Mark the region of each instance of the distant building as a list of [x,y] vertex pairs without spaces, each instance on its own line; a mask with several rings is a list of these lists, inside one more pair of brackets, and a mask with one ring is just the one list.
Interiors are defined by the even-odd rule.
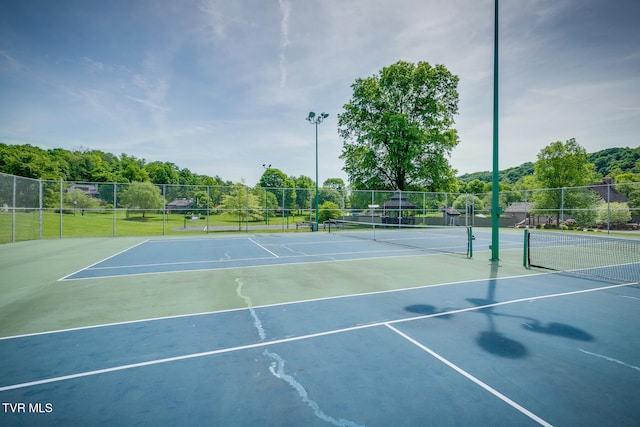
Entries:
[[510,205],[507,208],[504,212],[505,216],[509,217],[514,218],[515,223],[519,226],[533,226],[538,224],[537,218],[532,217],[531,213],[533,210],[535,204],[532,202],[515,202]]
[[444,221],[445,225],[454,226],[460,225],[459,223],[459,219],[462,213],[451,207],[443,207],[439,209],[443,213]]
[[589,189],[597,194],[603,201],[629,203],[629,198],[615,189],[615,178],[604,178],[601,183],[593,183],[588,186]]
[[68,187],[66,191],[70,192],[77,189],[78,190],[82,191],[90,196],[94,198],[98,198],[100,195],[98,191],[97,184],[73,184]]
[[188,213],[194,205],[195,203],[193,199],[186,199],[176,199],[169,203],[165,205],[165,209],[171,213]]
[[415,224],[415,213],[416,205],[407,200],[405,194],[400,191],[396,191],[392,197],[382,205],[383,211],[382,222],[390,224]]
[[[505,215],[514,219],[517,227],[535,226],[550,219],[546,216],[542,216],[543,221],[541,222],[539,217],[533,217],[531,213],[533,212],[535,203],[531,202],[514,202],[505,209]],[[615,182],[614,178],[605,178],[602,182],[589,184],[587,188],[594,193],[604,202],[620,202],[624,203],[629,202],[629,198],[615,189]]]

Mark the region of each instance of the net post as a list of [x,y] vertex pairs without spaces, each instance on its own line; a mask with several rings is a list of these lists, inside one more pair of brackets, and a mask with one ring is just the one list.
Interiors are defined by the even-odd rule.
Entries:
[[473,239],[474,239],[472,227],[468,225],[467,229],[468,237],[467,235],[468,243],[468,258],[472,258],[473,256]]
[[523,266],[528,269],[530,269],[529,260],[529,230],[525,228],[524,233],[524,237],[523,258]]

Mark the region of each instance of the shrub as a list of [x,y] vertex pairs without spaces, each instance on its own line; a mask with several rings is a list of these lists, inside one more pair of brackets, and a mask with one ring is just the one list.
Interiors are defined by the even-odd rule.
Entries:
[[319,222],[323,222],[332,219],[337,219],[342,215],[342,211],[336,203],[330,201],[326,201],[319,206]]

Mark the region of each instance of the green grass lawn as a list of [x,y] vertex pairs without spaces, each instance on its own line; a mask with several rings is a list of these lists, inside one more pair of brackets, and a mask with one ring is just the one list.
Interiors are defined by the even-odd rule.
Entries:
[[[187,219],[181,214],[172,214],[164,215],[155,213],[142,215],[138,214],[127,217],[125,211],[118,211],[114,219],[113,211],[105,213],[87,212],[82,215],[80,211],[74,213],[62,213],[51,211],[43,211],[42,216],[42,238],[100,237],[123,236],[146,236],[200,234],[205,233],[205,226],[212,233],[212,227],[228,226],[224,231],[244,230],[247,223],[243,220],[239,222],[237,216],[227,213],[223,213],[195,219]],[[15,212],[15,225],[12,226],[13,216],[11,212],[0,212],[0,243],[7,243],[12,241],[12,234],[15,230],[15,240],[19,241],[39,239],[40,231],[40,212]],[[286,217],[275,215],[269,217],[269,226],[284,226],[285,230],[296,231],[295,223],[309,219],[308,213],[304,215],[298,215]],[[248,221],[249,226],[266,226],[265,221]],[[278,227],[278,231],[282,231],[282,227]]]

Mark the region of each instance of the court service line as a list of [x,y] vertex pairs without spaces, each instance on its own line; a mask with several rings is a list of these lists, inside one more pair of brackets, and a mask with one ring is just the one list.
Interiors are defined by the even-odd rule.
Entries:
[[384,323],[387,327],[408,341],[429,354],[454,370],[460,374],[478,385],[482,388],[528,417],[542,425],[548,427],[552,427],[552,425],[514,401],[487,384],[477,378],[450,361],[396,328],[388,323]]
[[0,386],[0,392],[63,381],[67,380],[126,370],[136,368],[161,364],[171,362],[186,360],[215,355],[222,354],[251,349],[267,347],[273,345],[291,342],[341,333],[356,330],[379,326],[382,325],[377,323],[371,323],[373,324],[361,325],[335,330],[327,331],[295,337],[290,337],[274,340],[261,342],[239,346],[191,354],[124,365],[84,372],[22,383],[4,386]]
[[[133,324],[159,321],[191,317],[206,316],[236,311],[247,310],[247,307],[236,307],[227,309],[174,315],[115,322],[53,330],[0,337],[0,341],[21,338],[78,331],[92,329]],[[423,289],[473,283],[478,282],[484,282],[488,279],[471,279],[467,280],[423,285],[410,286],[405,288],[391,289],[361,293],[341,295],[336,295],[324,297],[301,300],[259,305],[253,307],[255,308],[268,308],[314,302],[338,299],[352,298],[398,292],[409,292]],[[547,275],[552,273],[536,273],[532,275],[500,277],[493,280],[509,280],[542,275]]]
[[248,240],[256,245],[267,252],[273,255],[274,257],[279,258],[279,255],[276,254],[265,247],[261,244],[257,242],[251,238],[248,238]]
[[[237,307],[228,309],[157,317],[84,326],[55,330],[29,333],[0,337],[0,341],[29,337],[77,331],[100,328],[124,325],[159,321],[196,316],[205,316],[235,311],[246,310],[246,307]],[[404,288],[383,290],[363,293],[330,296],[303,300],[259,305],[254,308],[266,308],[345,298],[351,298],[397,292],[409,292],[422,289],[480,282],[484,282],[489,279],[469,279],[469,280],[413,286]],[[484,309],[517,302],[546,298],[548,296],[538,296],[536,297],[529,297],[523,300],[515,300],[495,303],[483,306],[478,306],[421,316],[395,320],[391,323],[396,323],[415,320],[430,317],[455,314],[478,309]],[[556,274],[547,272],[524,275],[499,277],[492,280],[510,280]],[[603,287],[593,288],[594,291],[606,290],[612,288],[623,287],[634,285],[634,282]],[[586,289],[573,292],[581,293],[591,291],[591,289]],[[550,297],[561,296],[565,294],[554,294]],[[73,281],[82,279],[69,279]]]
[[[271,259],[274,257],[263,256],[258,257],[213,259],[194,261],[188,261],[166,262],[138,264],[122,265],[99,267],[92,268],[93,266],[102,262],[95,263],[79,271],[79,272],[87,270],[96,271],[117,270],[121,270],[133,268],[139,268],[165,266],[179,266],[186,265],[209,264],[236,262],[244,262],[259,261],[267,259]],[[307,254],[301,253],[293,255],[286,255],[280,256],[264,248],[264,249],[277,258],[290,259],[295,259],[303,257],[322,257],[332,255],[357,254],[366,253],[388,253],[388,251],[379,250],[377,251],[369,251],[334,253]],[[183,271],[181,270],[168,270],[160,273],[169,273]],[[98,278],[109,277],[115,277],[113,276],[101,276]],[[73,273],[64,277],[68,277],[77,273]],[[148,274],[153,274],[158,272],[151,272]],[[398,251],[407,251],[399,249]],[[197,270],[188,270],[191,271],[199,271]]]
[[579,351],[586,354],[607,360],[607,361],[615,363],[635,370],[640,371],[640,367],[628,364],[620,360],[603,355],[595,353],[590,352],[582,349],[583,348],[578,348]]
[[65,276],[56,281],[62,281],[69,277],[79,273],[85,270],[87,270],[96,265],[106,261],[139,246],[149,242],[149,239],[148,239],[116,253],[103,259],[83,268]]
[[[309,261],[289,262],[274,264],[244,265],[236,265],[228,267],[218,267],[217,265],[227,264],[238,261],[242,262],[247,261],[271,260],[275,257],[264,257],[242,258],[223,260],[195,261],[187,261],[179,263],[168,263],[152,264],[156,266],[167,266],[185,264],[212,264],[217,266],[190,269],[184,270],[179,269],[175,270],[107,275],[100,276],[72,277],[76,274],[86,271],[116,270],[130,268],[143,267],[148,265],[139,265],[90,268],[91,266],[82,269],[58,279],[58,281],[65,281],[84,280],[116,278],[149,275],[200,272],[242,268],[268,268],[272,267],[335,262],[367,261],[385,258],[394,258],[424,256],[441,256],[443,253],[433,252],[426,252],[418,249],[405,248],[394,250],[384,250],[349,252],[334,252],[309,255],[295,255],[275,256],[281,260],[313,259]],[[367,254],[372,255],[364,258],[328,259],[330,256],[345,255],[352,255]],[[400,254],[390,254],[390,252],[396,252]],[[421,256],[417,252],[421,251]]]
[[540,299],[585,293],[633,285],[629,284],[614,285],[598,288],[555,294],[531,297],[455,310],[389,321],[383,321],[364,324],[294,337],[290,337],[233,347],[154,360],[84,372],[23,383],[4,386],[0,386],[0,392],[56,382],[106,373],[159,364],[239,351],[304,340],[308,339],[375,327],[392,325],[392,324],[424,319],[477,310],[481,310],[492,307],[522,302],[533,301]]

